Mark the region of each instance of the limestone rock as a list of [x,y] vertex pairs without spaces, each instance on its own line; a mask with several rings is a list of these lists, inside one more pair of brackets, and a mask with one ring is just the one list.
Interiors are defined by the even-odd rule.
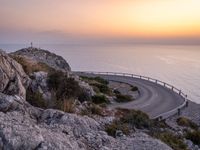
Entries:
[[0,50],[0,92],[10,95],[17,95],[21,96],[25,98],[26,92],[25,87],[27,87],[29,83],[30,79],[28,77],[25,73],[20,64],[19,64],[14,60],[10,57],[4,52]]
[[33,92],[38,92],[42,94],[44,100],[50,101],[51,99],[51,92],[49,90],[47,83],[47,73],[42,71],[38,71],[40,72],[34,72],[31,76],[32,79],[29,86]]
[[44,63],[53,68],[57,70],[64,71],[62,72],[67,72],[67,73],[71,71],[71,69],[69,65],[66,61],[66,60],[62,58],[62,57],[43,49],[28,47],[30,48],[25,48],[17,51],[13,53],[10,54],[15,55],[17,55],[26,57],[35,61]]
[[15,150],[22,149],[30,150],[34,149],[39,150],[48,150],[46,149],[55,150],[95,150],[130,150],[134,149],[137,150],[143,149],[156,150],[171,150],[171,148],[164,144],[160,141],[152,138],[142,133],[138,133],[134,137],[130,137],[114,138],[107,135],[102,126],[98,121],[86,116],[79,116],[75,114],[71,114],[65,113],[61,111],[50,109],[45,110],[33,107],[24,100],[19,97],[12,96],[8,96],[4,94],[0,94],[0,148],[3,149]]

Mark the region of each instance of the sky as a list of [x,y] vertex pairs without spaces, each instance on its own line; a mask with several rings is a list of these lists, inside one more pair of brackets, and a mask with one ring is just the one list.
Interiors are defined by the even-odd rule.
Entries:
[[200,44],[200,0],[0,0],[0,43],[26,43],[32,41],[38,43],[82,43],[86,42],[91,43],[99,42],[134,43],[156,43],[160,44],[164,43],[179,44]]

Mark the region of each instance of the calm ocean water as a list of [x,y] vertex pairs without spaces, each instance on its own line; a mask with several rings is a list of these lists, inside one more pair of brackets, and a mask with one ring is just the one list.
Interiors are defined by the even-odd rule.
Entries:
[[[49,50],[57,54],[63,56],[67,60],[71,67],[75,71],[105,71],[124,72],[138,74],[147,76],[162,80],[175,86],[183,90],[189,97],[193,101],[200,103],[200,46],[169,46],[147,45],[125,45],[83,46],[56,45],[40,45],[39,47]],[[17,50],[23,47],[28,47],[25,45],[0,45],[0,48],[9,52]]]

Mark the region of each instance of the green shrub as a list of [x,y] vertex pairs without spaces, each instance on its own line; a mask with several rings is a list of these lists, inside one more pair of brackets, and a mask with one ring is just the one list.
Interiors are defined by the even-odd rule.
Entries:
[[92,97],[92,102],[96,104],[110,103],[109,102],[109,101],[106,97],[105,95],[95,95],[93,96]]
[[177,124],[181,126],[189,127],[193,129],[198,129],[198,125],[187,118],[185,117],[181,117],[177,119]]
[[165,132],[167,131],[163,132],[154,132],[152,136],[158,139],[159,139],[171,147],[172,149],[177,150],[187,150],[187,146],[184,142],[182,138],[175,135],[169,132]]
[[48,75],[47,83],[49,88],[52,90],[53,90],[57,91],[59,88],[60,84],[61,84],[63,79],[65,78],[65,74],[61,71],[52,71],[54,72],[50,72]]
[[103,116],[102,111],[103,111],[101,107],[95,104],[92,103],[88,106],[90,107],[86,107],[88,108],[82,110],[81,113],[81,115],[85,115],[89,116],[93,114],[101,116]]
[[121,94],[120,91],[119,91],[116,89],[112,92],[116,94]]
[[85,101],[91,101],[91,97],[87,92],[82,89],[79,94],[78,97],[78,99],[81,103]]
[[82,80],[89,81],[95,81],[102,84],[107,85],[110,83],[106,80],[100,77],[90,77],[84,76],[80,76]]
[[130,132],[128,125],[129,124],[122,124],[118,121],[115,121],[110,124],[105,126],[105,130],[108,134],[109,135],[115,137],[116,135],[116,131],[119,130],[123,132],[123,134],[128,135]]
[[199,145],[200,145],[200,131],[198,130],[197,130],[190,132],[190,131],[186,133],[186,138],[192,141],[194,144]]
[[49,88],[52,92],[50,93],[54,93],[54,102],[55,106],[54,107],[61,110],[66,112],[73,113],[74,111],[74,100],[77,99],[81,102],[86,101],[84,100],[89,100],[91,99],[89,95],[80,87],[77,81],[73,78],[68,77],[68,75],[60,71],[52,71],[54,72],[50,72],[48,75],[47,83]]
[[98,93],[111,94],[111,91],[109,87],[108,86],[109,82],[106,80],[100,77],[91,77],[81,76],[81,79],[87,82],[92,86],[93,86],[93,88],[97,94]]
[[128,95],[118,94],[116,94],[116,99],[114,99],[118,102],[128,102],[133,100],[132,96]]
[[89,85],[92,85],[90,86],[97,87],[100,92],[106,94],[110,94],[111,92],[110,88],[106,85],[97,83],[93,83]]
[[100,106],[93,104],[90,108],[91,114],[94,114],[102,116],[102,108]]
[[146,128],[150,128],[152,124],[152,121],[147,114],[139,110],[128,110],[120,109],[127,112],[128,113],[123,114],[123,118],[122,116],[120,120],[122,123],[125,123],[129,124],[133,127],[140,128],[138,129]]
[[134,86],[131,86],[131,91],[138,91],[138,87]]
[[100,77],[95,77],[94,80],[102,84],[107,85],[110,83],[106,80]]
[[55,71],[57,72],[53,72],[49,74],[48,75],[48,79],[47,81],[49,89],[52,90],[56,91],[56,95],[57,99],[64,99],[77,98],[82,94],[82,90],[77,81],[76,82],[74,78],[69,78],[67,75],[60,71]]
[[33,92],[29,87],[26,92],[26,100],[32,105],[36,107],[45,108],[47,108],[47,105],[44,99],[43,98],[43,97],[41,93],[37,91],[38,92]]

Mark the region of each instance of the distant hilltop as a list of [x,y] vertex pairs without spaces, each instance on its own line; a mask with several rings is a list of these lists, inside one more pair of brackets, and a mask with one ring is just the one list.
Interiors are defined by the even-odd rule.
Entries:
[[66,61],[66,60],[62,58],[62,57],[48,51],[43,49],[31,47],[27,47],[29,48],[24,48],[12,53],[11,54],[11,55],[23,57],[30,59],[34,61],[35,61],[47,64],[49,66],[50,66],[55,69],[58,70],[66,72],[70,72],[71,70],[70,66],[69,65]]

